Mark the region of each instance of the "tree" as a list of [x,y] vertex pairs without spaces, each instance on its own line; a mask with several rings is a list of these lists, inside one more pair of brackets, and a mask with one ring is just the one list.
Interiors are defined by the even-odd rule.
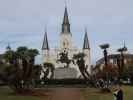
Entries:
[[[7,77],[7,79],[4,80],[8,80],[6,82],[10,83],[15,90],[20,90],[22,88],[29,88],[30,83],[31,85],[31,80],[33,76],[33,69],[35,66],[34,67],[35,55],[36,57],[39,53],[38,50],[34,49],[29,49],[26,47],[18,47],[16,51],[10,50],[6,51],[4,55],[5,58],[8,63],[9,61],[9,63],[8,67],[4,70],[3,74],[0,75],[3,76],[3,79]],[[4,77],[5,75],[6,77]]]
[[109,48],[109,44],[104,44],[100,45],[100,48],[103,49],[104,58],[105,64],[105,66],[109,66],[108,65],[107,52],[107,48]]
[[106,78],[106,74],[107,72],[109,76],[109,80],[114,80],[117,76],[118,78],[118,70],[117,66],[112,64],[108,64],[108,65],[106,68],[105,65],[101,66],[104,68],[100,69],[100,68],[101,67],[97,65],[99,68],[97,68],[98,70],[96,74],[97,79],[100,79],[101,78],[105,80]]
[[37,49],[29,49],[28,52],[28,54],[31,58],[31,63],[34,64],[35,64],[35,58],[39,53]]
[[15,64],[17,57],[17,55],[15,51],[11,50],[7,51],[6,51],[3,56],[7,63],[11,64]]
[[33,67],[32,78],[36,80],[39,80],[40,78],[42,67],[41,65],[34,65]]
[[[100,45],[100,48],[103,49],[104,60],[105,64],[104,64],[106,69],[107,67],[108,69],[108,55],[107,48],[109,48],[109,44],[104,44]],[[109,72],[104,72],[106,73],[105,78],[105,79],[107,82],[106,87],[108,92],[109,88],[108,90],[109,86]],[[105,88],[105,90],[106,90],[106,89]]]
[[43,72],[44,74],[43,79],[47,79],[50,74],[50,79],[52,79],[54,75],[54,70],[55,68],[53,64],[51,63],[46,62],[45,64],[44,62],[43,68]]
[[123,48],[120,48],[116,51],[120,52],[120,55],[118,59],[117,57],[117,63],[119,70],[119,79],[122,75],[124,70],[125,63],[124,62],[125,59],[124,56],[124,52],[128,51],[126,50],[128,49],[124,46]]
[[[88,79],[90,76],[87,70],[87,66],[85,65],[85,61],[84,60],[85,54],[83,53],[77,53],[79,54],[75,54],[73,57],[74,60],[76,60],[76,64],[77,64],[79,69],[81,73],[85,79]],[[74,62],[74,61],[73,60],[73,62]]]
[[124,80],[130,79],[130,80],[133,84],[133,65],[130,64],[128,65],[125,67],[124,66],[124,70],[121,76]]
[[21,83],[20,79],[21,81],[21,76],[20,75],[22,74],[18,74],[18,69],[16,67],[16,65],[15,67],[12,63],[12,65],[3,65],[4,69],[3,67],[3,71],[1,68],[2,72],[0,72],[0,76],[2,81],[15,91],[18,92],[22,87]]
[[32,68],[34,64],[35,60],[35,58],[39,53],[37,49],[29,49],[26,47],[18,47],[16,53],[18,54],[19,58],[22,62],[23,70],[23,74],[25,78],[31,77],[32,71],[33,68]]
[[33,87],[35,87],[40,83],[40,79],[42,68],[42,66],[40,65],[33,65],[32,73],[31,77],[32,75],[32,80],[31,78],[32,82]]

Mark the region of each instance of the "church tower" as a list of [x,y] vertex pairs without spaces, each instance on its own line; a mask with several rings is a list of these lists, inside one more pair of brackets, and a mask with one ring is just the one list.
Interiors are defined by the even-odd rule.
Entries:
[[43,62],[48,62],[49,60],[49,47],[47,35],[47,31],[45,31],[43,43],[42,48],[43,60]]
[[65,7],[64,18],[63,19],[62,28],[62,32],[60,34],[60,48],[63,49],[67,49],[67,50],[71,49],[72,45],[72,34],[71,33],[69,20],[68,16],[67,7]]
[[90,66],[91,68],[91,63],[90,59],[91,61],[90,54],[90,47],[87,33],[87,30],[85,28],[85,33],[83,47],[83,52],[85,55],[85,63],[87,67],[88,65],[88,69],[86,69],[90,72],[88,73],[91,73]]
[[6,48],[7,51],[10,51],[11,49],[9,42],[8,45]]

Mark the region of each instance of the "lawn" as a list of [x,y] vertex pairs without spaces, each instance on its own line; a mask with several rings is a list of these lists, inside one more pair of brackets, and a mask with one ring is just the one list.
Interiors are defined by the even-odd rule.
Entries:
[[[114,98],[112,94],[110,93],[101,93],[100,90],[92,88],[88,88],[84,89],[81,89],[82,96],[84,97],[84,100],[114,100]],[[133,100],[132,96],[133,98],[133,86],[123,86],[122,89],[123,87],[124,95],[124,100]]]
[[[31,96],[23,96],[15,95],[11,89],[7,87],[0,87],[0,100],[43,100],[47,100],[47,97],[43,97]],[[42,98],[43,98],[44,99],[42,99]]]
[[[82,99],[83,97],[84,99],[85,100],[114,100],[113,95],[110,93],[101,93],[99,89],[91,88],[81,88]],[[23,96],[15,95],[12,90],[7,87],[0,87],[0,100],[49,100],[48,97],[44,96],[43,97],[31,96]],[[122,89],[123,87],[124,95],[124,100],[133,100],[133,86],[123,86]],[[55,87],[54,89],[56,89]]]

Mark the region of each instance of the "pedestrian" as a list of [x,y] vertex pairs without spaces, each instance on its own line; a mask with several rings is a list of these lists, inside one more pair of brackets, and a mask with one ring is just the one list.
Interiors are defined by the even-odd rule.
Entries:
[[113,94],[115,99],[113,100],[123,100],[123,91],[121,85],[121,83],[117,83],[115,86],[115,92],[113,92]]

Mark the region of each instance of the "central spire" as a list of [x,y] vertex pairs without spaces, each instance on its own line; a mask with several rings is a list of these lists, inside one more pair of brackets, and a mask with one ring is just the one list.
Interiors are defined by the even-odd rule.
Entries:
[[67,7],[65,7],[64,17],[62,25],[62,33],[70,33],[70,25],[68,16]]
[[64,17],[63,24],[69,24],[68,14],[67,9],[67,7],[65,7]]

